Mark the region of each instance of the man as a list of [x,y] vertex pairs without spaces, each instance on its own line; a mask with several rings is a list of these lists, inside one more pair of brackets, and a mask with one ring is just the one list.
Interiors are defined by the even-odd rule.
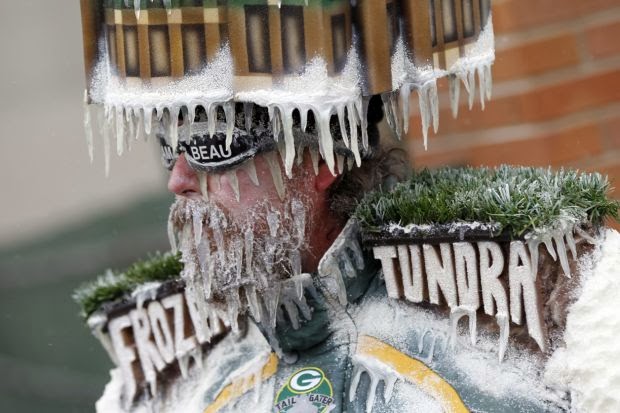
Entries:
[[[98,411],[274,411],[278,412],[377,411],[559,411],[563,400],[540,388],[537,368],[528,369],[530,360],[512,360],[500,368],[486,349],[492,340],[484,338],[480,349],[469,349],[462,358],[449,351],[448,329],[439,313],[401,301],[388,300],[377,260],[361,248],[358,223],[350,217],[357,202],[370,190],[387,190],[408,176],[406,156],[389,141],[407,132],[410,91],[417,89],[424,137],[431,123],[438,123],[437,78],[449,75],[452,110],[458,109],[460,82],[464,83],[472,104],[478,76],[481,102],[490,97],[490,66],[494,57],[489,2],[432,2],[417,0],[388,1],[272,2],[159,1],[151,2],[82,0],[89,104],[86,121],[88,144],[101,129],[108,157],[111,135],[116,135],[118,153],[122,153],[133,137],[150,136],[161,144],[163,162],[171,171],[168,187],[176,196],[168,226],[172,248],[181,252],[181,287],[157,286],[150,294],[139,287],[128,292],[121,307],[115,306],[102,318],[89,318],[118,367],[97,406]],[[495,384],[480,378],[493,375]]]

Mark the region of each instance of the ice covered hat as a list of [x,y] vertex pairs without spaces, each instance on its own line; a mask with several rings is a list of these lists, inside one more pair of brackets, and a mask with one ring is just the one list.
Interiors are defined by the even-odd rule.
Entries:
[[490,97],[491,81],[490,66],[494,60],[493,33],[488,0],[81,0],[87,85],[85,119],[91,157],[94,132],[102,132],[108,159],[111,137],[116,137],[117,151],[121,154],[131,138],[156,134],[163,145],[165,161],[170,164],[179,150],[184,150],[194,167],[209,172],[233,167],[260,152],[278,149],[289,177],[297,154],[306,147],[320,153],[333,173],[355,163],[360,164],[368,150],[367,113],[369,98],[380,94],[388,122],[399,137],[408,130],[410,92],[417,89],[425,144],[428,126],[438,127],[437,78],[449,76],[452,107],[456,115],[461,81],[468,92],[472,106],[478,76],[481,103]]

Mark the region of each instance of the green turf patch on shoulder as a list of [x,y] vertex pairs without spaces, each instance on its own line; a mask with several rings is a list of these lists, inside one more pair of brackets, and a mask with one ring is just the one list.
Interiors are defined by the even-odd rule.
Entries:
[[81,313],[84,318],[88,317],[100,307],[103,303],[113,301],[129,295],[138,286],[148,282],[161,282],[178,279],[183,266],[180,260],[180,255],[170,253],[162,254],[158,253],[145,260],[136,262],[124,271],[120,272],[109,270],[94,281],[83,285],[74,292],[73,298],[81,306]]
[[607,178],[597,173],[580,173],[574,170],[554,170],[541,168],[501,166],[497,168],[443,168],[435,170],[425,169],[414,173],[410,180],[399,184],[390,192],[373,192],[366,196],[359,204],[354,214],[366,232],[382,232],[391,224],[403,225],[428,225],[475,222],[493,225],[517,238],[527,234],[543,236],[553,231],[564,231],[576,225],[590,223],[599,226],[608,216],[618,219],[619,203],[609,198],[610,186]]

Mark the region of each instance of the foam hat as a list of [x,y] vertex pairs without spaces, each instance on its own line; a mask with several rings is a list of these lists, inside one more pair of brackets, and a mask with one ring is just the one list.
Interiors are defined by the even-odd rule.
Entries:
[[[219,158],[195,159],[194,165],[207,172],[236,167],[259,152],[279,149],[287,176],[306,146],[318,160],[318,151],[334,174],[361,162],[369,151],[367,113],[370,97],[381,96],[387,121],[399,138],[408,131],[409,95],[417,90],[425,145],[429,126],[438,127],[437,78],[448,76],[453,114],[457,113],[461,82],[469,94],[469,102],[472,106],[478,77],[480,101],[491,98],[491,65],[494,59],[493,33],[488,0],[81,0],[87,85],[85,117],[86,133],[92,160],[94,137],[102,133],[108,170],[111,139],[115,136],[117,150],[120,155],[133,137],[156,135],[173,152],[183,142],[187,153],[211,153],[217,137]],[[202,145],[209,148],[190,149]]]

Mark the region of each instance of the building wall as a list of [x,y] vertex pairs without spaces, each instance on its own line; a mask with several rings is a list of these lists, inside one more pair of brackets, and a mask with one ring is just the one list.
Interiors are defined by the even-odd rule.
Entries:
[[[455,121],[450,114],[447,82],[440,83],[440,124],[438,134],[429,138],[429,150],[425,152],[422,144],[420,118],[413,110],[408,145],[416,167],[435,167],[443,165],[486,165],[511,164],[578,168],[582,170],[595,170],[609,175],[615,187],[620,187],[620,41],[620,3],[616,0],[494,0],[492,5],[497,48],[496,62],[493,68],[494,85],[493,98],[483,111],[478,102],[470,112],[462,91],[459,116]],[[615,197],[620,198],[620,189],[615,191]]]

